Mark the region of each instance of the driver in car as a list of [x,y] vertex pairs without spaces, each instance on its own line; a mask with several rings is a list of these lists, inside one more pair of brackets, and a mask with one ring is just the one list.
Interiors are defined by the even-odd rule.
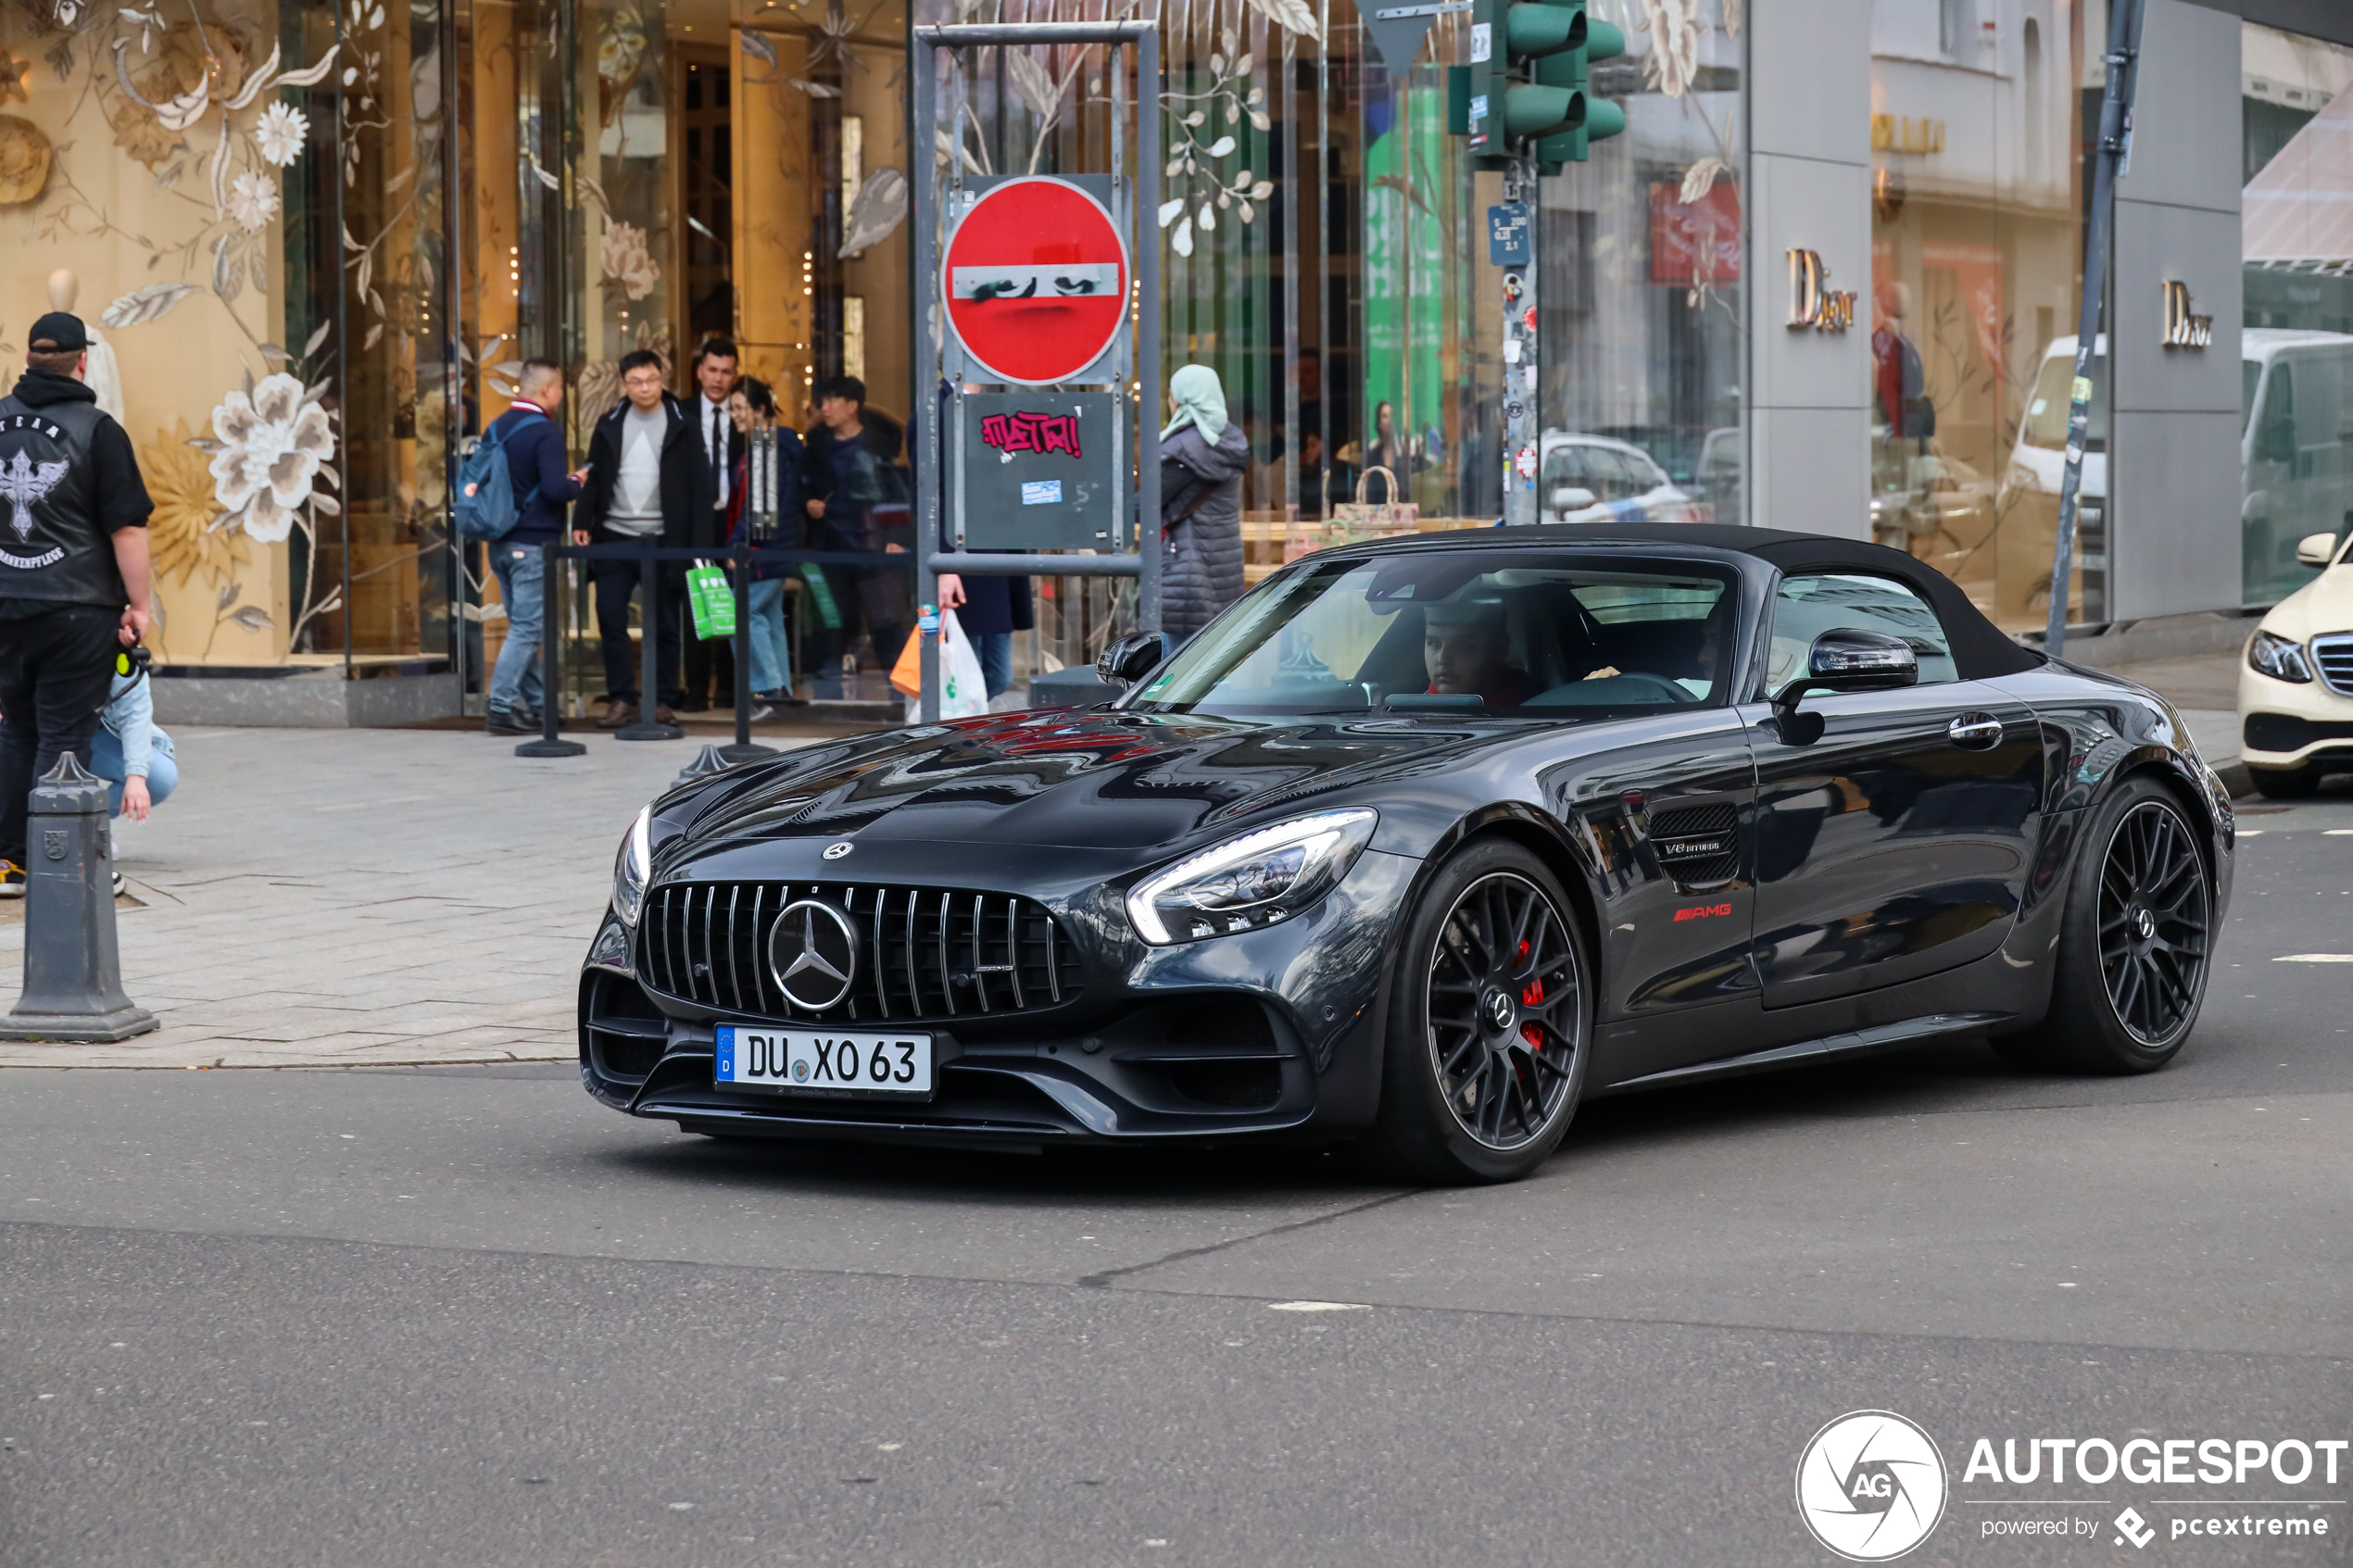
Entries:
[[1490,708],[1517,707],[1527,703],[1543,689],[1528,671],[1508,664],[1509,635],[1503,604],[1498,599],[1470,597],[1435,602],[1425,608],[1424,657],[1430,695],[1479,695]]

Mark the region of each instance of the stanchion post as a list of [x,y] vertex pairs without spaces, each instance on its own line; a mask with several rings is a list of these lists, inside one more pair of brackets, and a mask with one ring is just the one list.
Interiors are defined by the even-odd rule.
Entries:
[[641,558],[639,587],[643,605],[640,646],[640,702],[637,721],[614,732],[617,740],[648,741],[685,738],[683,727],[661,722],[657,717],[660,692],[658,685],[658,640],[661,633],[661,601],[664,596],[663,567],[649,548]]
[[72,752],[65,752],[30,793],[22,992],[13,1010],[0,1022],[0,1039],[110,1043],[157,1029],[157,1017],[130,1001],[120,985],[108,825],[111,804],[107,783],[82,769]]
[[749,596],[750,546],[748,540],[731,549],[736,610],[736,630],[733,639],[735,679],[735,739],[732,745],[719,748],[719,754],[732,764],[776,754],[774,748],[752,743],[749,737],[749,710],[751,704]]
[[539,738],[517,745],[514,755],[529,758],[553,758],[584,755],[588,748],[582,743],[560,738],[560,665],[559,653],[561,624],[560,615],[558,544],[552,540],[543,543],[542,659],[543,690],[541,703],[542,731]]

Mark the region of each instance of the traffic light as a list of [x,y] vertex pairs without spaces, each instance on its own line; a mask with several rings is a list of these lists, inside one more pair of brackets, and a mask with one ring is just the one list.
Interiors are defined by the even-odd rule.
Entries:
[[1624,111],[1616,104],[1589,97],[1586,85],[1590,60],[1611,58],[1625,52],[1623,33],[1613,25],[1590,19],[1584,0],[1474,0],[1470,65],[1449,71],[1449,130],[1468,135],[1474,154],[1495,158],[1531,149],[1543,162],[1582,161],[1587,142],[1619,133],[1625,126]]
[[1612,24],[1590,18],[1581,0],[1565,7],[1576,12],[1575,37],[1567,49],[1537,59],[1534,77],[1540,84],[1572,91],[1578,103],[1570,124],[1538,140],[1535,155],[1541,165],[1587,161],[1589,144],[1622,133],[1628,122],[1623,107],[1614,101],[1592,94],[1589,84],[1591,62],[1617,57],[1626,53],[1623,31]]

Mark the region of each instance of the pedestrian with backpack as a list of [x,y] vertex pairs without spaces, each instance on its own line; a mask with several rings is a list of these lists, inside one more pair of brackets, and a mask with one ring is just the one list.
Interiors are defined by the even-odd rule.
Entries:
[[544,633],[546,588],[544,546],[563,536],[566,507],[582,494],[588,470],[565,470],[566,443],[557,416],[564,393],[562,369],[547,359],[531,358],[521,366],[516,399],[492,424],[460,467],[456,519],[460,537],[484,543],[507,613],[507,633],[491,680],[484,730],[493,735],[527,735],[539,732],[538,703],[548,696],[542,691],[540,646]]

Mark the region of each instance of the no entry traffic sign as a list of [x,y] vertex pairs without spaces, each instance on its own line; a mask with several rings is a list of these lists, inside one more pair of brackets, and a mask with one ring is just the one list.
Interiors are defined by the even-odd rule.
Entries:
[[945,309],[965,352],[987,377],[1012,383],[1038,385],[1069,382],[1094,365],[1113,345],[1125,320],[1131,272],[1126,243],[1107,209],[1088,193],[1065,180],[1024,176],[994,186],[982,194],[956,227],[948,244],[941,272]]

